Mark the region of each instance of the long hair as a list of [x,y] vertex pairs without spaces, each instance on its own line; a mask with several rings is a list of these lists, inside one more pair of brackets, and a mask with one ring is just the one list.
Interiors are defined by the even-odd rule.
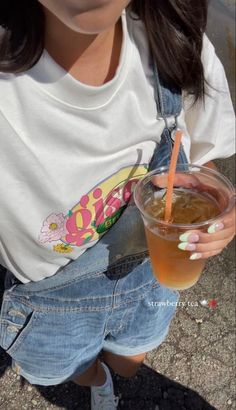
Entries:
[[[132,0],[128,7],[128,11],[133,18],[138,18],[142,20],[146,28],[150,49],[160,74],[167,81],[174,87],[179,88],[193,94],[196,100],[204,96],[204,72],[201,60],[202,43],[207,19],[207,0]],[[25,71],[32,67],[39,60],[44,48],[44,31],[45,21],[42,7],[37,0],[0,0],[0,25],[4,28],[0,44],[0,71],[5,72],[17,73]]]

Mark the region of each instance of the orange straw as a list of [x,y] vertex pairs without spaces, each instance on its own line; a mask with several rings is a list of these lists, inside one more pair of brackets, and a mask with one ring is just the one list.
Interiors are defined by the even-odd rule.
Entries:
[[166,203],[165,210],[165,214],[164,218],[165,222],[169,222],[171,219],[172,202],[173,190],[175,174],[176,170],[177,160],[179,152],[182,135],[182,133],[180,130],[176,130],[175,137],[174,146],[172,152],[169,170],[168,177],[167,186]]

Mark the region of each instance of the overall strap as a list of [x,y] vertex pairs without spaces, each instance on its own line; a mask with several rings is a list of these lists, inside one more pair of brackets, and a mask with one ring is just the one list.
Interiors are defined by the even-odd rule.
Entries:
[[[159,74],[155,63],[153,63],[153,69],[155,93],[155,98],[157,109],[157,118],[163,118],[165,123],[165,127],[161,136],[161,140],[155,149],[153,157],[150,163],[149,169],[150,171],[161,166],[165,166],[169,164],[171,156],[173,145],[172,133],[178,126],[178,116],[180,115],[182,108],[182,94],[180,89],[173,88]],[[177,164],[182,166],[182,170],[187,169],[187,165],[185,165],[188,161],[182,144],[181,143]]]
[[180,89],[172,88],[174,87],[169,86],[167,82],[161,78],[158,72],[156,64],[154,64],[153,67],[154,78],[155,94],[155,99],[157,107],[158,117],[162,117],[166,121],[166,125],[168,128],[167,119],[169,117],[174,117],[176,121],[182,109],[182,94]]

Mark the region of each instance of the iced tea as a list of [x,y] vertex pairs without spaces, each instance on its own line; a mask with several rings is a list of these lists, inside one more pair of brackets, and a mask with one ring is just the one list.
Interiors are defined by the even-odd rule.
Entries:
[[[179,234],[173,226],[158,228],[154,226],[145,226],[147,241],[154,274],[160,283],[170,288],[179,289],[185,289],[190,287],[198,281],[204,266],[205,261],[201,259],[197,260],[189,260],[190,252],[181,250],[178,247],[179,242],[178,238]],[[180,189],[175,189],[172,202],[172,224],[195,224],[203,222],[215,217],[220,214],[220,210],[216,201],[208,195],[201,194],[190,190]],[[165,202],[165,191],[159,191],[152,200],[148,201],[145,207],[145,211],[152,217],[159,220],[164,220]]]
[[205,263],[203,259],[189,260],[191,252],[178,249],[180,235],[189,231],[195,230],[207,233],[209,226],[218,221],[223,219],[225,213],[230,211],[235,203],[235,195],[234,188],[230,181],[217,171],[193,164],[181,164],[176,167],[174,179],[174,192],[172,198],[171,220],[167,221],[164,220],[165,205],[169,166],[162,166],[146,174],[136,185],[134,196],[135,202],[141,213],[145,228],[149,251],[154,274],[161,284],[172,289],[187,289],[198,281]]

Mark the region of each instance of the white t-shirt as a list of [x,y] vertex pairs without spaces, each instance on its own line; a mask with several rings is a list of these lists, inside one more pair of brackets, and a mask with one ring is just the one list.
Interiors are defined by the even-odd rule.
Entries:
[[[137,179],[147,172],[147,167],[164,127],[164,121],[157,116],[149,51],[143,24],[139,21],[132,20],[122,13],[123,41],[119,65],[113,79],[100,87],[85,85],[76,80],[53,61],[46,51],[35,66],[23,74],[0,74],[0,81],[0,222],[0,263],[14,273],[21,282],[38,281],[55,274],[57,270],[78,257],[89,247],[95,244],[101,234],[114,223],[129,199]],[[191,103],[189,98],[185,100],[185,108],[180,115],[179,124],[184,134],[183,144],[188,157],[193,162],[201,164],[215,158],[230,156],[234,151],[234,115],[224,71],[209,40],[205,37],[204,41],[203,56],[206,78],[219,92],[212,88],[205,100],[205,108],[201,102],[187,110]]]

